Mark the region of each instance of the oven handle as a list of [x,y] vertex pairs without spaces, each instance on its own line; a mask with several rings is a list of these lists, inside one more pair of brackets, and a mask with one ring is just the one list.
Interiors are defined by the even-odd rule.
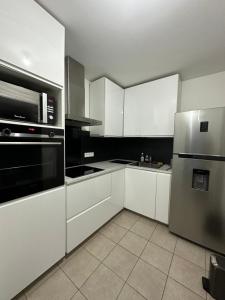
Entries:
[[62,143],[60,142],[0,142],[0,145],[62,145]]

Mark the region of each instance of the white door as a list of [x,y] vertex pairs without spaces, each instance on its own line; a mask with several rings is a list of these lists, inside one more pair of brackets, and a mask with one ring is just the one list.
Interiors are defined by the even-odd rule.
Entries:
[[125,89],[124,106],[124,136],[139,136],[141,135],[140,124],[141,113],[142,107],[141,109],[142,102],[139,96],[140,94],[140,86],[137,86]]
[[126,208],[146,216],[155,219],[155,208],[156,186],[156,181],[157,173],[155,172],[141,170],[130,168],[126,168],[126,181],[125,204]]
[[179,79],[179,75],[174,75],[168,77],[157,80],[144,84],[143,85],[143,89],[140,98],[142,102],[140,106],[141,111],[140,122],[141,132],[141,136],[174,136],[174,118],[177,108],[178,87]]
[[1,55],[0,59],[43,78],[63,86],[64,84],[64,57],[65,31],[63,26],[34,1],[28,0],[21,0],[17,1],[11,0],[2,0],[0,10],[0,43]]
[[119,86],[111,81],[107,79],[105,79],[105,130],[104,135],[107,136],[122,136],[123,134],[123,115],[124,95],[124,89]]
[[112,173],[112,184],[111,201],[113,205],[115,208],[115,214],[122,210],[124,206],[125,194],[125,171],[124,169]]
[[171,178],[171,174],[158,173],[157,176],[157,183],[156,202],[156,220],[157,220],[163,223],[168,224],[169,209],[170,195]]
[[0,206],[0,296],[0,300],[8,300],[12,298],[53,265],[65,255],[65,189],[62,187],[28,197],[22,198],[20,200],[8,202]]

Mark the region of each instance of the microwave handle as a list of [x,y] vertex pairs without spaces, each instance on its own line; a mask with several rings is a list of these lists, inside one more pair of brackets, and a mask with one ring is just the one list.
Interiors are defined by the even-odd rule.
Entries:
[[60,145],[63,143],[59,142],[0,142],[0,145]]

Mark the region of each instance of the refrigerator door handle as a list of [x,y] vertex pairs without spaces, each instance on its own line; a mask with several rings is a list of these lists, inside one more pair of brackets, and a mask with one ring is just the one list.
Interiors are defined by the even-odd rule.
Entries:
[[225,161],[225,156],[213,155],[198,154],[182,153],[178,153],[178,157],[180,158],[184,158],[199,159],[205,160],[220,161]]

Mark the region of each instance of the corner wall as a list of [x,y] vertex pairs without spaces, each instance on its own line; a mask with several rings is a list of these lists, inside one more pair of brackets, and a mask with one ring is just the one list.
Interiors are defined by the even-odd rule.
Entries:
[[182,85],[181,98],[180,102],[178,105],[178,111],[184,111],[200,109],[212,108],[225,106],[225,72],[220,72],[188,80],[182,81]]

